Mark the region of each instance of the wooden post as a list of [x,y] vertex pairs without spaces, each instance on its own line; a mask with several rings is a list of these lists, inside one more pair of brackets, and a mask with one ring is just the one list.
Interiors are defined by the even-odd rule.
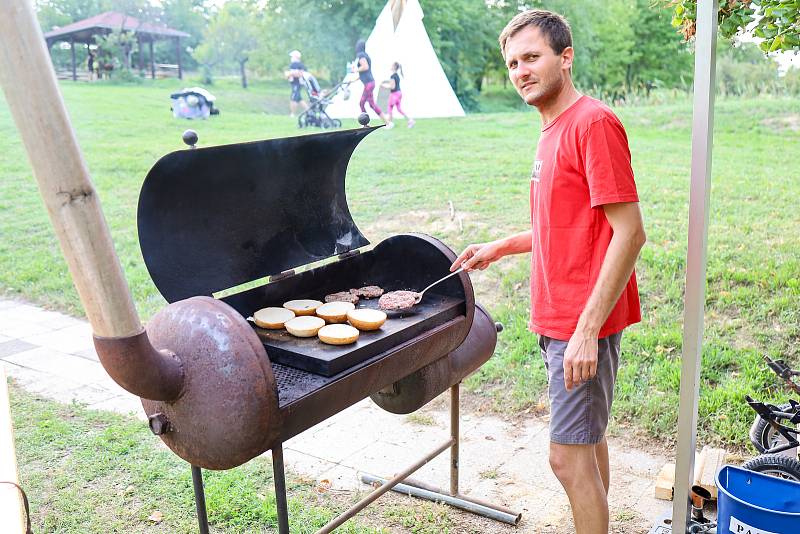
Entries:
[[0,0],[0,82],[33,168],[33,172],[83,306],[95,335],[105,337],[127,337],[142,333],[142,327],[111,239],[107,224],[58,87],[56,77],[46,49],[43,35],[30,1]]
[[71,57],[72,77],[72,81],[77,81],[76,65],[75,42],[73,37],[71,37],[70,40]]
[[153,39],[151,35],[151,38],[149,42],[149,52],[150,62],[151,78],[155,80],[155,73],[154,54]]
[[142,39],[140,34],[137,34],[137,38],[138,68],[140,75],[144,69],[144,60],[142,46]]
[[[0,365],[0,481],[19,483],[13,436],[13,430],[6,376],[4,368]],[[23,534],[26,529],[22,496],[17,487],[10,484],[0,484],[0,531],[9,534]]]
[[180,37],[176,37],[176,52],[177,58],[178,74],[178,78],[182,80],[182,58],[180,41]]

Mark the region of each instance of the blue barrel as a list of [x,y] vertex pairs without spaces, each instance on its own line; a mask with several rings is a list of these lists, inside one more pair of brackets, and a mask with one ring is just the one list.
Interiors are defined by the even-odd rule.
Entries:
[[800,483],[743,469],[735,466],[726,465],[717,473],[716,482],[718,490],[718,503],[717,534],[800,534]]

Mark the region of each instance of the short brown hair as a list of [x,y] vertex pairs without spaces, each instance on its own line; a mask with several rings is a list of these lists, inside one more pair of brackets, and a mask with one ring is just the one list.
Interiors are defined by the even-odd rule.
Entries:
[[572,36],[569,24],[564,17],[556,13],[545,10],[532,9],[520,13],[513,18],[500,33],[499,40],[501,51],[504,57],[507,41],[520,31],[529,26],[536,27],[546,37],[551,48],[557,55],[562,53],[565,48],[572,46]]

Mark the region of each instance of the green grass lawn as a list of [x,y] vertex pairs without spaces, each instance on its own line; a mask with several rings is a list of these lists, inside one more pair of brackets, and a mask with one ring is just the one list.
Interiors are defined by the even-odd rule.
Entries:
[[[172,534],[198,532],[190,467],[165,448],[141,422],[132,418],[48,401],[12,386],[11,403],[21,484],[29,496],[34,532],[90,534],[161,532]],[[204,471],[205,492],[211,533],[257,533],[278,532],[270,457],[253,459],[243,466],[226,471]],[[351,534],[383,534],[399,530],[421,534],[483,533],[488,520],[472,523],[460,521],[456,514],[445,506],[392,494],[384,496],[366,512],[336,530]],[[290,523],[293,533],[312,533],[364,496],[357,493],[332,492],[316,481],[291,476],[287,478]]]
[[[742,446],[752,414],[743,401],[745,393],[773,400],[785,394],[760,359],[764,353],[800,364],[800,217],[796,206],[800,193],[797,164],[800,154],[800,106],[795,100],[767,99],[721,100],[717,105],[709,245],[707,317],[700,417],[700,441]],[[347,187],[352,214],[362,230],[373,242],[398,231],[424,231],[441,238],[454,248],[527,228],[529,176],[540,123],[536,112],[512,111],[472,115],[457,119],[419,120],[416,128],[376,132],[365,139],[351,160]],[[670,104],[621,108],[617,110],[627,128],[649,240],[638,264],[644,321],[626,334],[615,407],[615,432],[643,432],[666,443],[674,438],[678,399],[690,155],[691,103],[688,99]],[[138,190],[150,166],[164,153],[182,148],[181,133],[188,127],[198,130],[201,146],[301,134],[285,112],[287,90],[282,84],[257,83],[247,92],[225,80],[213,88],[223,114],[208,121],[188,122],[171,118],[168,94],[181,85],[173,80],[138,85],[62,84],[65,99],[108,219],[115,244],[140,312],[145,319],[165,304],[146,273],[137,243],[135,219]],[[26,156],[4,102],[0,101],[0,178],[0,292],[78,315],[81,309],[28,166]],[[468,384],[474,394],[488,397],[495,405],[521,411],[540,404],[545,378],[533,337],[525,329],[528,301],[526,257],[510,258],[474,278],[479,296],[506,325],[496,355]],[[512,100],[498,90],[486,109],[508,109]],[[450,218],[450,202],[457,216]]]

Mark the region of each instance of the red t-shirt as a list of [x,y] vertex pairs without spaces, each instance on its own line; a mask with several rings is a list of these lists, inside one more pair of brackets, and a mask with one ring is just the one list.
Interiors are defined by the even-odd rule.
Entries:
[[[531,304],[530,329],[539,334],[566,341],[574,332],[579,318],[594,287],[613,232],[602,208],[603,203],[638,202],[626,133],[620,121],[606,105],[588,96],[582,96],[544,128],[538,143],[530,190],[532,233]],[[641,320],[641,314],[636,280],[634,272],[599,333],[601,339]]]

